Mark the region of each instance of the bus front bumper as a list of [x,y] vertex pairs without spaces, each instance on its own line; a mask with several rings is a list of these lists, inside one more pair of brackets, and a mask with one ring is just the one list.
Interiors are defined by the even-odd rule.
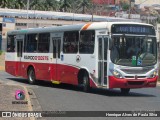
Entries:
[[158,76],[157,76],[153,78],[136,79],[131,79],[121,78],[117,78],[113,76],[109,76],[109,88],[139,88],[152,87],[156,87],[157,82],[158,78]]

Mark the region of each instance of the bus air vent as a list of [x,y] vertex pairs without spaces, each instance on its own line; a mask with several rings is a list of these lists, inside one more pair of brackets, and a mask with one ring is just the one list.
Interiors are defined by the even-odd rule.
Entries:
[[128,84],[131,85],[143,85],[144,83],[144,81],[128,81]]
[[144,74],[150,71],[152,68],[147,68],[143,69],[138,69],[140,70],[136,69],[121,69],[122,71],[128,74]]

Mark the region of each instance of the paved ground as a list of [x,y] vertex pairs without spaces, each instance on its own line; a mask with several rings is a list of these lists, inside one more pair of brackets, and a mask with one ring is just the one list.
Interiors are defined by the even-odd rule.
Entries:
[[[160,110],[160,86],[156,87],[157,88],[143,89],[139,89],[131,90],[130,94],[126,96],[121,95],[119,90],[99,90],[95,89],[90,92],[92,93],[87,93],[81,92],[81,88],[76,87],[74,86],[62,84],[63,85],[53,85],[47,82],[38,82],[38,85],[31,85],[27,84],[26,80],[19,78],[15,78],[12,76],[6,73],[1,71],[0,74],[0,78],[2,83],[9,84],[11,83],[18,84],[26,86],[30,92],[34,94],[31,96],[31,101],[33,104],[33,109],[35,110],[52,111],[58,111],[56,110],[63,111],[125,111],[146,110]],[[108,120],[109,118],[45,118],[48,120],[87,120],[85,119],[94,120]],[[138,118],[140,120],[151,120],[151,118]],[[133,119],[133,120],[136,118],[120,118],[119,119],[124,120]],[[110,118],[112,120],[116,120],[119,118]],[[152,118],[154,120],[159,120],[159,118]]]

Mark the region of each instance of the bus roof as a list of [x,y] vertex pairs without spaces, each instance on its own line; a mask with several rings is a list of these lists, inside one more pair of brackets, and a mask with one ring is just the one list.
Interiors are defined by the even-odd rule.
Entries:
[[154,27],[152,26],[154,25],[149,24],[134,22],[93,22],[91,23],[87,23],[72,25],[57,26],[45,27],[37,28],[33,28],[18,30],[9,31],[8,34],[9,35],[16,34],[20,34],[35,33],[53,32],[67,31],[71,31],[78,30],[76,31],[84,30],[105,29],[107,28],[109,31],[111,27],[113,24],[130,24],[145,25]]

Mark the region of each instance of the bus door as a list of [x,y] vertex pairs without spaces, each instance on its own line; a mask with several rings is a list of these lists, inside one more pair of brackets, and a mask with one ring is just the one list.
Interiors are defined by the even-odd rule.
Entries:
[[51,64],[52,68],[51,66],[52,71],[51,69],[52,72],[51,73],[52,77],[51,77],[54,83],[55,80],[55,82],[58,81],[60,81],[60,71],[61,67],[60,69],[60,64],[59,64],[61,60],[60,61],[61,46],[62,37],[62,33],[52,33],[51,36],[52,47],[53,55],[53,61],[52,59]]
[[17,70],[16,74],[17,73],[16,75],[20,76],[23,74],[21,73],[23,68],[21,67],[23,67],[22,64],[22,59],[23,51],[23,47],[24,35],[16,35],[16,48],[17,56],[16,54],[17,58],[16,72]]
[[108,67],[107,65],[107,61],[108,57],[107,58],[108,53],[107,55],[108,51],[108,40],[109,40],[107,36],[98,36],[98,84],[102,86],[107,86],[108,84],[107,68]]

